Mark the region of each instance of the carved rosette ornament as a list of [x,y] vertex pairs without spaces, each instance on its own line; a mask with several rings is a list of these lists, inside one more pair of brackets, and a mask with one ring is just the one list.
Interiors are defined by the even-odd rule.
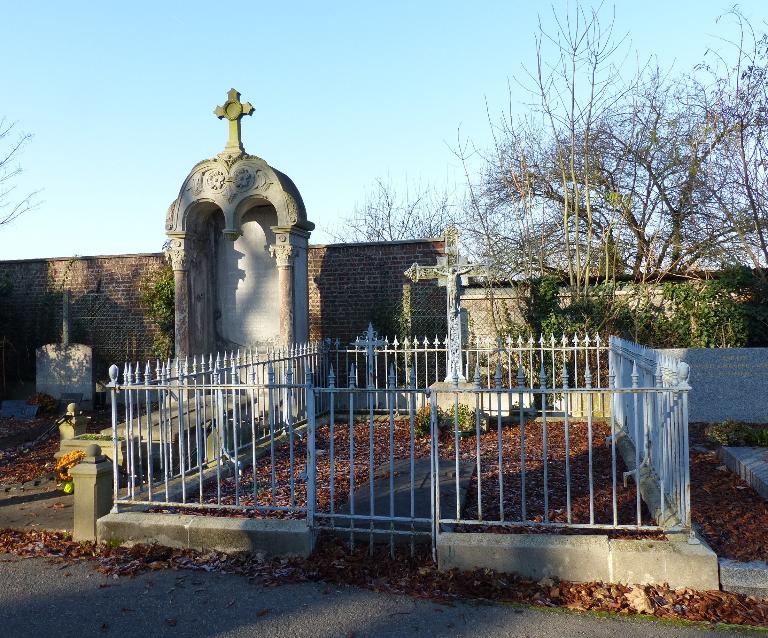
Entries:
[[223,170],[219,169],[214,169],[206,173],[205,178],[205,185],[208,190],[214,192],[218,192],[222,190],[225,184],[226,177]]
[[296,257],[296,251],[293,246],[287,243],[277,244],[270,247],[270,253],[276,260],[278,268],[285,268],[292,267],[294,258]]
[[187,252],[185,249],[183,241],[178,239],[174,239],[170,241],[169,249],[166,252],[170,260],[173,271],[185,271],[188,269],[189,261]]

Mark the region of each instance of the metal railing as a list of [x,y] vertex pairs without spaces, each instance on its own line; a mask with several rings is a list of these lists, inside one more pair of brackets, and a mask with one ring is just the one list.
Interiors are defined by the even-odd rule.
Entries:
[[[428,388],[428,368],[417,364],[417,358],[436,354],[431,349],[381,345],[380,350],[311,345],[258,357],[251,353],[156,365],[139,374],[136,367],[125,366],[121,383],[116,366],[111,369],[115,506],[156,506],[203,510],[234,508],[242,515],[306,518],[311,526],[348,534],[350,539],[388,537],[392,547],[398,538],[432,537],[446,529],[514,530],[519,527],[618,529],[657,529],[673,525],[690,527],[687,451],[687,377],[682,366],[611,338],[609,356],[600,340],[578,340],[576,346],[541,339],[535,348],[520,342],[470,349],[463,356],[475,364],[466,384],[455,381]],[[643,506],[645,470],[660,481],[663,509],[673,510],[677,518],[660,520]],[[387,375],[377,376],[378,365],[387,363]]]
[[661,511],[671,508],[685,527],[690,528],[690,494],[688,417],[689,365],[675,358],[627,340],[612,336],[609,341],[612,386],[623,391],[614,395],[612,410],[616,420],[634,444],[634,466],[632,470],[635,480],[641,480],[642,471],[648,471],[658,485]]

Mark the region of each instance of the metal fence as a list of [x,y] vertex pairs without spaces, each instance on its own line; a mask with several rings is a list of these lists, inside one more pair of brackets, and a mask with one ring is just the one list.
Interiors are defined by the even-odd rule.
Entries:
[[636,481],[640,480],[643,470],[648,470],[659,487],[660,507],[661,512],[671,509],[686,527],[690,527],[690,496],[688,418],[689,365],[663,353],[614,336],[609,339],[612,385],[618,390],[614,393],[612,411],[618,424],[633,442],[635,455],[633,472]]
[[[115,505],[206,510],[236,508],[240,515],[306,518],[311,526],[373,541],[383,535],[393,545],[399,539],[433,538],[446,529],[513,531],[519,527],[659,530],[661,523],[643,506],[643,467],[661,479],[663,504],[677,515],[674,523],[665,517],[663,525],[689,526],[686,394],[689,386],[679,364],[656,358],[651,364],[646,353],[633,345],[610,339],[610,354],[599,338],[516,340],[467,348],[462,355],[468,382],[433,385],[445,372],[445,344],[395,340],[372,344],[368,334],[365,344],[308,344],[288,350],[238,353],[189,361],[124,367],[122,382],[114,365],[111,370]],[[633,443],[633,453],[626,453],[626,439]]]

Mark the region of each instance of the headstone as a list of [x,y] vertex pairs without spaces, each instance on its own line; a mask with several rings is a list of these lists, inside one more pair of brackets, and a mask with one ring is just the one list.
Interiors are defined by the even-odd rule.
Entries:
[[76,393],[82,396],[83,401],[93,401],[93,360],[92,349],[89,345],[71,343],[67,345],[59,344],[50,344],[42,346],[36,350],[36,392],[48,394],[59,401],[65,393]]
[[231,88],[224,104],[215,108],[214,115],[228,121],[228,140],[222,152],[215,157],[196,163],[167,212],[165,231],[169,240],[167,253],[174,271],[175,287],[175,356],[182,356],[264,345],[286,345],[309,340],[307,251],[309,235],[314,226],[307,218],[301,195],[292,180],[260,158],[246,153],[241,136],[241,119],[255,111],[251,103],[241,101],[239,92]]
[[30,405],[24,401],[20,400],[4,400],[0,406],[0,417],[5,418],[13,418],[21,420],[31,420],[37,415],[38,407],[37,405]]
[[754,423],[768,423],[768,348],[693,348],[689,349],[666,349],[660,351],[685,361],[690,367],[689,383],[692,388],[688,398],[689,422],[717,422],[729,419]]

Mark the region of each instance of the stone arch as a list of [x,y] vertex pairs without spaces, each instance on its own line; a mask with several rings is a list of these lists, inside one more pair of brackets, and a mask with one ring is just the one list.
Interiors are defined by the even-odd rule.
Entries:
[[308,221],[304,204],[298,189],[288,176],[274,169],[259,157],[243,155],[233,161],[225,158],[218,158],[201,162],[195,166],[184,181],[177,198],[170,206],[166,220],[166,233],[170,236],[178,236],[187,232],[192,221],[189,215],[202,203],[214,204],[223,210],[226,223],[225,231],[233,240],[240,231],[239,219],[251,200],[260,199],[268,201],[274,208],[277,214],[277,225],[286,229],[294,228],[308,232],[314,229],[314,224]]

